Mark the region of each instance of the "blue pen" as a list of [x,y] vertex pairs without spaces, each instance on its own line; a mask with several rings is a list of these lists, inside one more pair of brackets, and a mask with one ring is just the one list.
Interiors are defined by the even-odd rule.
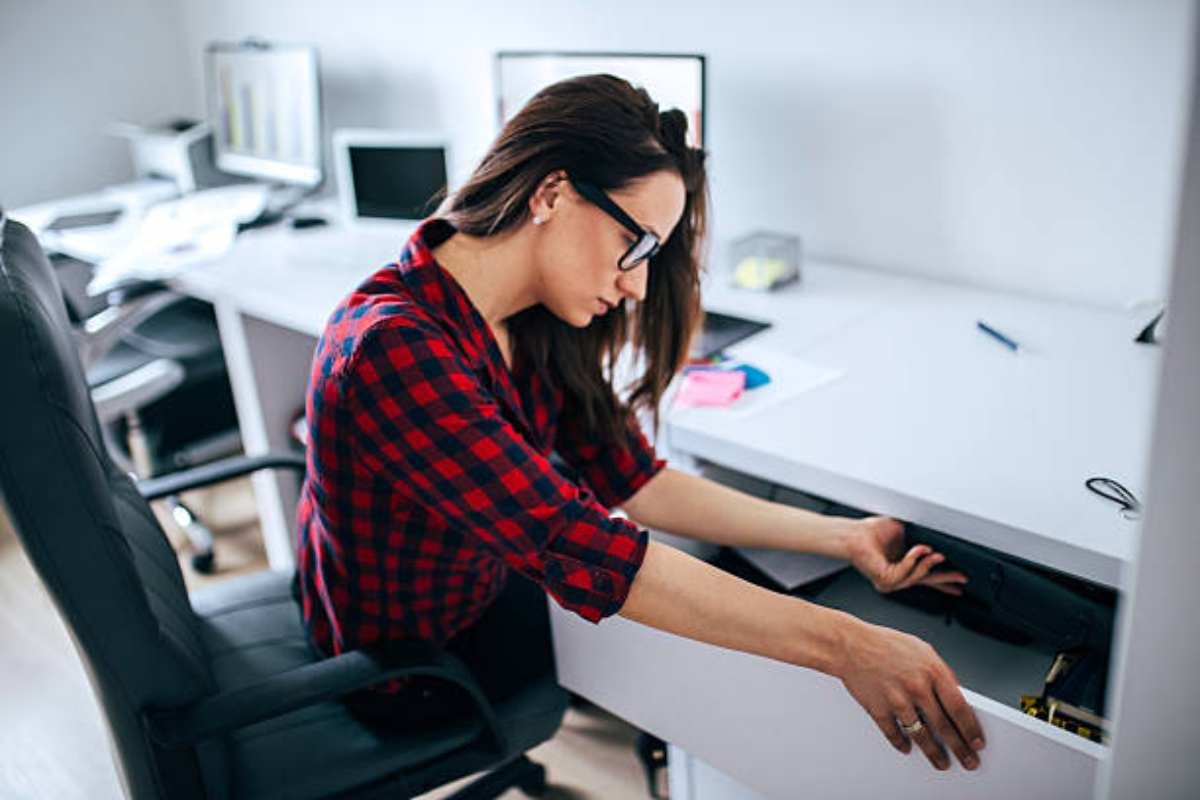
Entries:
[[980,320],[977,323],[977,328],[992,337],[1012,350],[1017,351],[1019,346],[1017,342]]

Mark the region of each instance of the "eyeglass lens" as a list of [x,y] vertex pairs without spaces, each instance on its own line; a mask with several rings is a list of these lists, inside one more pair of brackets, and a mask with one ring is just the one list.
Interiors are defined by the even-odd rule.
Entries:
[[640,240],[631,247],[622,258],[620,263],[621,269],[631,269],[636,266],[649,257],[655,252],[659,244],[656,237],[651,234],[647,234],[642,236]]

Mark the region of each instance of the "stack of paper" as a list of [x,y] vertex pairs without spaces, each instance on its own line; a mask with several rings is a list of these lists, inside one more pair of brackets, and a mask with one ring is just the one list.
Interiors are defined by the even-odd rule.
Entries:
[[260,184],[242,184],[200,191],[150,207],[142,217],[132,240],[119,250],[100,261],[87,291],[92,294],[101,293],[130,277],[151,278],[170,278],[186,266],[218,258],[232,247],[239,223],[252,220],[261,214],[266,205],[268,188]]

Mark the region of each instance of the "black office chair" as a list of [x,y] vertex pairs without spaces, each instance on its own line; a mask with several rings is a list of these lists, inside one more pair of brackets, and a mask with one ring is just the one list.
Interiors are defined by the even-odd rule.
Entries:
[[[135,798],[244,798],[407,797],[481,770],[495,768],[456,796],[489,798],[515,785],[535,794],[545,787],[544,770],[521,754],[556,732],[567,704],[567,694],[549,678],[526,687],[513,697],[493,703],[461,662],[448,653],[417,646],[402,660],[385,661],[362,650],[321,661],[308,648],[290,589],[290,575],[266,572],[226,582],[189,599],[176,558],[146,500],[263,468],[304,469],[298,455],[243,457],[136,484],[112,462],[104,444],[53,270],[28,230],[0,214],[0,361],[7,383],[0,423],[0,493],[19,538],[68,627],[106,717],[125,793]],[[335,698],[402,674],[434,676],[462,687],[473,698],[477,714],[417,734],[374,730],[357,721]]]

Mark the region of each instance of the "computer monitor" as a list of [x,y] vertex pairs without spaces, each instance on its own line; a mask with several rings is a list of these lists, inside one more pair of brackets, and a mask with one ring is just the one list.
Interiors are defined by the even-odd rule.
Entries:
[[333,146],[338,186],[344,217],[352,223],[410,223],[422,220],[433,212],[447,185],[448,142],[445,136],[435,133],[392,130],[338,129],[333,133]]
[[209,115],[214,131],[214,152],[217,167],[223,172],[303,187],[313,187],[320,183],[323,177],[317,52],[312,46],[273,44],[253,41],[241,43],[213,43],[206,50],[206,77]]
[[706,117],[705,56],[696,54],[667,54],[503,51],[496,55],[496,96],[499,127],[503,126],[539,90],[560,80],[586,74],[605,73],[626,79],[635,86],[642,86],[662,109],[678,108],[688,116],[688,143],[694,147],[703,147]]

